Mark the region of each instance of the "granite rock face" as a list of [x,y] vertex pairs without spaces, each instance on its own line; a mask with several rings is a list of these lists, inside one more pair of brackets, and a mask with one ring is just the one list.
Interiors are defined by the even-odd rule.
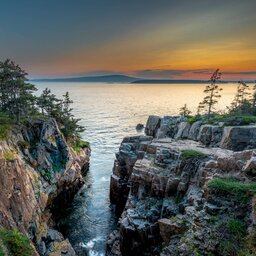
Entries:
[[56,207],[64,207],[84,183],[83,181],[82,172],[85,172],[89,164],[90,149],[84,149],[78,154],[69,148],[54,119],[47,120],[39,120],[28,123],[21,129],[12,132],[6,141],[0,141],[0,226],[7,228],[16,228],[30,237],[40,255],[76,255],[68,240],[65,240],[59,232],[49,227],[53,224],[53,209]]
[[236,126],[232,127],[225,127],[222,139],[220,145],[223,148],[227,148],[231,149],[235,151],[239,151],[244,149],[248,149],[255,148],[256,146],[256,126]]
[[[119,229],[109,236],[107,250],[107,255],[122,255],[126,256],[137,255],[159,255],[163,256],[176,255],[236,255],[241,248],[251,253],[256,253],[256,248],[244,244],[244,240],[237,237],[229,227],[235,223],[244,227],[244,235],[251,239],[255,239],[255,215],[253,206],[255,202],[254,196],[244,199],[228,190],[224,193],[209,186],[211,180],[219,178],[229,181],[252,183],[255,179],[255,150],[251,149],[235,152],[237,148],[221,148],[221,138],[225,132],[221,126],[204,125],[200,123],[190,126],[180,120],[177,126],[168,126],[163,118],[154,138],[146,136],[134,136],[125,138],[122,143],[114,165],[111,183],[111,195],[112,201],[118,208],[120,201],[122,206],[118,210],[119,222]],[[168,130],[167,134],[162,139],[163,132]],[[163,122],[166,126],[161,130]],[[172,133],[176,129],[176,136]],[[181,141],[182,134],[186,134]],[[196,137],[198,141],[190,139]],[[249,146],[244,144],[243,149]],[[156,137],[161,133],[160,139]],[[174,121],[169,119],[169,124]]]
[[122,142],[119,151],[116,155],[116,158],[113,169],[113,173],[111,177],[110,196],[110,201],[116,205],[116,212],[118,216],[121,214],[126,203],[129,191],[129,184],[128,182],[130,178],[134,165],[138,157],[142,159],[145,153],[143,150],[147,145],[153,138],[152,136],[136,136],[132,137],[125,137]]
[[156,133],[158,129],[160,126],[161,118],[157,116],[151,115],[153,116],[149,116],[149,117],[146,124],[145,130],[145,134],[149,136],[156,136]]
[[197,141],[199,141],[203,144],[210,147],[219,147],[235,151],[239,151],[247,149],[251,149],[256,147],[256,125],[238,126],[228,126],[224,127],[223,123],[219,123],[212,125],[206,124],[202,121],[197,121],[191,124],[188,122],[186,117],[180,116],[166,116],[162,117],[156,116],[149,116],[145,129],[145,134],[159,139],[162,138],[187,139]]

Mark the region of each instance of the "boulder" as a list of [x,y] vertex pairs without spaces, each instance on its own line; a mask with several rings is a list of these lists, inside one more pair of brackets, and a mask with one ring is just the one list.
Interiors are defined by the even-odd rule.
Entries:
[[253,157],[249,160],[247,162],[243,169],[243,170],[246,174],[247,176],[252,177],[256,177],[256,158],[255,156]]
[[222,139],[223,131],[223,127],[219,126],[213,126],[212,129],[212,135],[211,142],[211,146],[219,146],[220,143]]
[[136,129],[137,131],[141,131],[144,127],[144,125],[140,123],[136,125]]
[[213,126],[211,125],[205,124],[200,127],[200,130],[198,136],[198,141],[199,141],[205,145],[208,146],[211,144],[212,138],[212,132]]
[[148,118],[145,129],[145,133],[146,135],[155,137],[157,133],[157,131],[160,126],[161,118],[158,116],[152,115]]
[[230,149],[234,151],[240,151],[246,149],[251,149],[256,148],[256,125],[251,125],[253,126],[243,126],[225,127],[220,145],[221,148]]
[[201,121],[197,121],[192,124],[190,129],[189,132],[188,138],[192,140],[195,140],[195,142],[198,138],[199,133],[200,129],[201,125],[202,127],[203,122]]
[[157,138],[163,138],[167,137],[174,138],[176,134],[178,131],[178,125],[182,122],[186,122],[187,118],[182,116],[164,116],[161,120],[160,127],[157,132]]
[[184,139],[188,138],[189,134],[189,132],[191,125],[187,122],[183,122],[179,123],[178,127],[178,131],[175,136],[175,139]]
[[164,242],[167,244],[170,240],[172,236],[181,234],[182,233],[186,230],[186,227],[183,221],[176,218],[171,219],[163,218],[164,219],[159,219],[158,221],[160,232],[160,234]]

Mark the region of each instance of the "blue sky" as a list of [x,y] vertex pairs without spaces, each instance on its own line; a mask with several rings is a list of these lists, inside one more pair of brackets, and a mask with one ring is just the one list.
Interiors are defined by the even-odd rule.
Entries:
[[88,74],[106,74],[119,73],[150,78],[189,78],[198,76],[200,78],[206,76],[205,70],[209,71],[219,68],[229,77],[253,78],[256,70],[256,37],[255,33],[256,21],[256,0],[250,0],[214,0],[156,0],[63,0],[2,0],[0,12],[0,55],[1,59],[10,58],[14,60],[27,70],[31,77],[49,77]]

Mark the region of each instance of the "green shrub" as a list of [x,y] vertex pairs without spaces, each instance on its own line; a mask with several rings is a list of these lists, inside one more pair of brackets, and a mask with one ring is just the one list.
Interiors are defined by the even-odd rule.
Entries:
[[10,125],[2,124],[0,124],[0,141],[1,141],[7,138],[10,130]]
[[5,256],[2,248],[1,247],[0,245],[0,256]]
[[192,125],[194,123],[197,121],[201,120],[203,119],[199,116],[191,116],[193,117],[189,117],[187,121],[188,123]]
[[32,256],[33,254],[33,250],[29,239],[24,235],[18,231],[14,229],[15,230],[8,230],[1,228],[0,231],[0,238],[3,242],[10,252],[12,256]]
[[230,178],[214,178],[208,182],[208,187],[214,189],[229,193],[236,192],[247,192],[253,194],[255,194],[256,192],[256,182],[246,183]]
[[201,158],[206,156],[205,154],[199,151],[193,150],[182,150],[181,155],[181,159],[183,160],[193,158]]
[[208,182],[208,187],[217,191],[221,193],[230,194],[235,196],[239,201],[246,202],[249,198],[251,196],[255,194],[256,194],[256,182],[246,183],[230,178],[214,178]]
[[245,224],[240,221],[241,220],[235,219],[232,219],[228,220],[228,221],[226,225],[228,230],[232,233],[237,237],[243,238],[246,234],[246,228]]
[[52,177],[51,171],[50,170],[46,170],[43,172],[43,176],[46,180],[50,180]]
[[76,153],[80,153],[81,149],[87,148],[90,147],[90,143],[86,141],[81,140],[77,140],[74,147],[73,148]]
[[13,153],[10,151],[8,151],[4,153],[3,156],[6,160],[10,161],[14,159],[15,158]]
[[6,139],[8,135],[10,130],[13,123],[13,120],[6,114],[2,112],[0,112],[0,141]]

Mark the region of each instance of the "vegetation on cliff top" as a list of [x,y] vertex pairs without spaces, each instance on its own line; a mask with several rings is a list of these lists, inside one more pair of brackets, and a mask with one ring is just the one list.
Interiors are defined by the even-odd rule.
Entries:
[[[33,250],[29,239],[24,235],[15,229],[13,230],[8,230],[1,228],[0,229],[0,239],[2,242],[4,247],[6,247],[8,251],[10,256],[32,256],[33,254]],[[4,253],[4,249],[0,247],[0,256],[5,255]]]
[[198,106],[197,115],[193,116],[190,116],[191,112],[186,104],[180,109],[180,115],[188,117],[188,121],[191,125],[195,122],[200,120],[206,123],[210,123],[223,122],[227,125],[247,125],[252,123],[256,123],[256,84],[252,88],[243,81],[238,81],[237,91],[233,100],[230,106],[227,106],[227,109],[222,114],[214,112],[215,106],[218,102],[218,100],[221,96],[220,92],[223,90],[216,83],[220,82],[221,74],[218,68],[212,75],[210,79],[211,84],[206,86],[204,92],[206,95],[203,100]]
[[60,124],[61,130],[66,139],[73,141],[75,137],[79,137],[80,132],[84,131],[84,127],[79,125],[79,119],[76,119],[72,113],[71,104],[74,102],[70,99],[68,91],[64,94],[62,99],[58,99],[54,94],[52,94],[50,89],[46,88],[38,98],[33,93],[37,90],[35,86],[29,83],[28,84],[27,73],[12,61],[8,59],[0,63],[0,140],[6,138],[11,127],[14,123],[19,124],[28,120],[40,117],[42,118],[49,117],[55,118],[58,123]]
[[221,90],[222,92],[222,88],[218,88],[220,87],[215,83],[219,81],[221,77],[221,72],[220,74],[219,69],[217,69],[212,75],[210,79],[211,82],[210,85],[207,85],[204,91],[204,92],[206,95],[203,100],[203,101],[199,103],[198,110],[198,115],[201,110],[206,110],[207,112],[207,119],[209,120],[212,114],[216,104],[218,103],[218,99],[221,97],[220,92]]

